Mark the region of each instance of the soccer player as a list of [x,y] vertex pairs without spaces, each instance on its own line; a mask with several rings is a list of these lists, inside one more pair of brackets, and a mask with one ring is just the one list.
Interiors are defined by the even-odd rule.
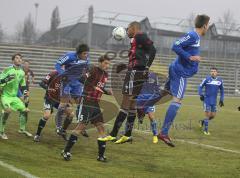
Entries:
[[143,83],[147,80],[148,75],[148,71],[155,57],[156,51],[152,41],[148,37],[146,34],[141,31],[141,26],[139,22],[133,21],[135,22],[130,23],[127,30],[128,37],[131,39],[131,47],[129,51],[129,58],[128,69],[125,78],[122,90],[123,97],[121,107],[119,112],[117,116],[112,130],[109,136],[105,137],[105,141],[112,141],[116,140],[116,137],[123,122],[127,118],[128,125],[129,127],[126,133],[118,140],[114,143],[120,144],[118,143],[124,143],[132,140],[131,136],[134,123],[136,116],[136,105],[135,101],[140,92],[142,88]]
[[12,56],[12,59],[13,65],[7,68],[0,74],[0,78],[2,79],[10,75],[14,75],[14,79],[13,79],[5,84],[2,89],[1,102],[1,103],[3,110],[2,114],[0,118],[0,137],[3,139],[8,139],[7,135],[5,133],[5,128],[6,122],[12,110],[13,111],[19,111],[20,113],[19,117],[20,127],[19,133],[22,133],[29,137],[33,135],[26,130],[26,126],[27,122],[26,115],[29,111],[25,106],[21,99],[17,96],[20,85],[22,92],[27,97],[28,93],[26,85],[24,72],[21,67],[22,61],[22,55],[18,53]]
[[78,140],[78,135],[83,131],[84,131],[88,123],[90,122],[97,128],[98,132],[98,137],[97,141],[98,145],[98,156],[97,160],[104,162],[106,161],[106,157],[104,156],[106,145],[106,141],[102,140],[105,135],[105,132],[103,123],[104,121],[102,113],[99,104],[100,99],[103,93],[110,95],[112,95],[111,91],[105,89],[105,84],[107,80],[108,76],[107,70],[110,64],[110,59],[106,55],[99,58],[99,63],[98,67],[94,67],[89,71],[89,75],[87,79],[84,84],[84,89],[83,96],[81,102],[81,107],[78,118],[79,122],[78,124],[71,134],[67,143],[62,153],[63,158],[67,161],[71,159],[71,154],[70,152],[73,146]]
[[[150,121],[150,124],[153,135],[153,143],[157,143],[158,142],[157,133],[158,135],[157,122],[154,115],[155,110],[155,106],[147,104],[147,101],[150,100],[154,99],[158,97],[159,97],[160,91],[160,85],[158,80],[158,76],[155,73],[151,72],[150,72],[148,76],[148,80],[145,82],[144,83],[141,92],[137,97],[137,113],[140,125],[142,123],[146,113],[147,114]],[[126,122],[125,132],[127,132],[128,127],[129,128],[128,124],[130,123]]]
[[173,147],[175,146],[172,142],[168,135],[169,130],[177,114],[177,113],[181,106],[181,102],[184,96],[185,91],[187,83],[187,79],[191,77],[198,72],[198,66],[201,59],[200,54],[200,37],[205,35],[209,27],[209,23],[210,17],[206,15],[198,15],[195,19],[195,30],[189,32],[175,42],[172,47],[172,50],[178,55],[176,59],[170,64],[169,69],[169,79],[168,83],[169,85],[170,91],[173,97],[173,99],[167,110],[164,122],[161,131],[157,137],[169,146]]
[[[53,112],[54,107],[55,108],[57,109],[59,105],[60,86],[60,77],[58,77],[58,72],[55,70],[47,74],[47,75],[39,84],[46,92],[44,98],[44,109],[43,116],[39,121],[37,131],[34,137],[34,141],[37,142],[41,141],[40,140],[40,137],[42,130],[45,126],[47,121],[50,119]],[[50,85],[52,86],[49,86]]]
[[[203,133],[206,135],[210,135],[210,133],[208,130],[209,121],[213,119],[216,116],[217,106],[216,107],[218,91],[220,90],[220,97],[219,106],[222,107],[224,106],[224,93],[223,80],[219,77],[218,76],[218,72],[217,68],[213,67],[212,67],[210,72],[210,76],[208,76],[203,80],[198,89],[199,97],[200,95],[200,100],[204,102],[204,109],[206,118],[202,120],[200,120],[200,126],[203,127],[204,125]],[[203,90],[205,87],[205,91],[203,94]]]
[[[60,104],[57,111],[55,119],[56,119],[57,131],[58,135],[64,135],[66,134],[62,128],[62,122],[63,116],[66,106],[68,106],[68,108],[69,112],[73,112],[72,105],[72,103],[80,104],[81,95],[83,90],[83,85],[80,79],[87,71],[87,70],[89,63],[89,48],[86,44],[81,44],[76,48],[76,52],[69,52],[62,56],[57,62],[55,66],[55,68],[59,74],[60,75],[62,76],[61,84],[60,99]],[[62,68],[63,65],[65,69]],[[86,70],[85,72],[83,71]]]

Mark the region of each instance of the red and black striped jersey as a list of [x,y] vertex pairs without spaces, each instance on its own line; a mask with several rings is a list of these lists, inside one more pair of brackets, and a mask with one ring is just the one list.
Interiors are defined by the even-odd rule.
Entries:
[[97,102],[99,102],[101,97],[104,92],[105,91],[103,91],[108,78],[108,73],[100,68],[95,66],[89,70],[89,76],[86,80],[84,84],[84,90],[83,95],[86,100],[93,100]]
[[143,33],[137,33],[131,40],[131,45],[130,50],[128,55],[129,57],[128,69],[144,70],[146,67],[150,67],[155,57],[156,51],[152,41],[148,38],[147,34]]
[[60,100],[60,95],[61,77],[59,76],[57,71],[55,70],[51,72],[41,81],[40,86],[46,90],[46,92],[45,97],[46,97],[51,100],[55,102],[59,102]]

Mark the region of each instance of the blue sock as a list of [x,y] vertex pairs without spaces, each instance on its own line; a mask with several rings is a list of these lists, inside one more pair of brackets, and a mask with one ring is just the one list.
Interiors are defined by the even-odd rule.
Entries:
[[170,106],[169,106],[165,116],[165,119],[161,130],[161,134],[166,135],[168,135],[168,132],[177,114],[177,112],[179,109],[181,105],[181,103],[173,102],[171,102]]
[[208,119],[204,119],[204,131],[208,132],[208,127],[209,119],[207,118]]
[[156,136],[158,134],[157,131],[157,124],[156,120],[152,120],[154,121],[151,121],[151,129],[154,136]]

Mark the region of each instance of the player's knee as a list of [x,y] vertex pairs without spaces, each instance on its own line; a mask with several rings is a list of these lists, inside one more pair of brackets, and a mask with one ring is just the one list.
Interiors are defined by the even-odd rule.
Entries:
[[210,115],[209,120],[210,120],[214,119],[215,115],[213,114],[214,115]]
[[74,117],[73,108],[71,106],[67,106],[65,109],[66,116],[67,115],[71,117]]
[[149,120],[152,120],[150,121],[154,120],[154,114],[151,112],[148,113]]
[[84,125],[80,123],[81,124],[78,124],[76,128],[72,131],[72,134],[76,135],[80,135],[82,131],[86,130],[85,129],[85,126]]
[[27,113],[31,111],[30,110],[29,108],[25,108],[25,110],[23,112]]
[[175,97],[173,99],[174,102],[179,103],[181,104],[182,100],[182,99]]
[[7,109],[4,109],[4,113],[9,114],[13,111],[9,108],[5,108]]

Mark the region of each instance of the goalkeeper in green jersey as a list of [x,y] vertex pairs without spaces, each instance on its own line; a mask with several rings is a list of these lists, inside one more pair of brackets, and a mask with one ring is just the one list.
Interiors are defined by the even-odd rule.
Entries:
[[6,122],[12,110],[13,111],[18,111],[20,112],[19,119],[20,125],[20,129],[18,132],[30,137],[32,134],[26,131],[26,126],[27,120],[26,116],[29,111],[25,106],[25,105],[21,99],[17,96],[19,88],[20,87],[22,91],[21,92],[25,95],[27,96],[28,94],[26,86],[25,75],[24,71],[23,71],[21,66],[22,62],[22,55],[18,53],[12,56],[12,61],[13,65],[5,69],[0,75],[0,80],[3,79],[7,78],[9,76],[13,76],[10,80],[1,85],[2,90],[0,98],[1,105],[3,110],[2,109],[2,113],[0,117],[0,138],[4,139],[8,139],[7,135],[5,133],[5,128]]

